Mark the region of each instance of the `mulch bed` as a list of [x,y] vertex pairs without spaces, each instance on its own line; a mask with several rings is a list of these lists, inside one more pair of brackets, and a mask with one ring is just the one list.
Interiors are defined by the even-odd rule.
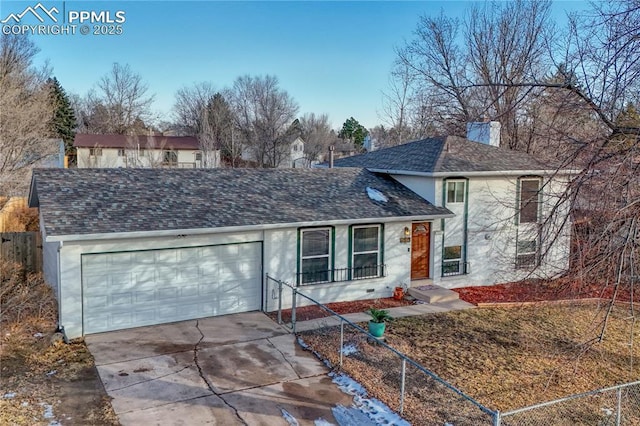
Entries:
[[[562,278],[552,281],[532,280],[487,286],[466,287],[452,289],[457,292],[462,300],[476,305],[487,303],[502,303],[570,300],[595,298],[612,299],[615,289],[612,285],[588,283],[582,283],[572,280]],[[630,287],[621,286],[618,290],[616,297],[617,301],[630,302],[632,293]],[[640,302],[640,292],[636,292],[632,294],[635,302]]]
[[[343,314],[364,312],[373,307],[377,309],[386,309],[390,308],[411,305],[415,302],[404,299],[398,300],[391,298],[379,298],[377,299],[360,300],[358,301],[329,303],[325,305],[330,309],[339,314]],[[327,317],[331,315],[328,312],[317,306],[313,306],[296,307],[296,321],[303,321]],[[291,322],[291,309],[282,310],[282,318],[284,322]],[[274,321],[277,320],[277,311],[267,313]]]
[[[585,299],[599,298],[606,299],[611,299],[615,290],[612,285],[578,283],[577,281],[563,278],[551,281],[531,280],[486,286],[477,286],[451,289],[458,293],[461,300],[474,304],[515,303]],[[328,308],[339,314],[363,312],[372,307],[379,309],[385,309],[402,306],[413,305],[415,301],[406,299],[398,300],[391,298],[380,298],[347,302],[340,302],[325,304]],[[331,316],[328,312],[314,305],[296,308],[296,321],[304,321]],[[616,296],[616,301],[630,302],[632,293],[630,287],[620,287]],[[291,309],[282,310],[282,318],[284,322],[291,322]],[[635,302],[640,302],[640,290],[632,294]],[[277,311],[267,313],[273,320],[277,320]]]

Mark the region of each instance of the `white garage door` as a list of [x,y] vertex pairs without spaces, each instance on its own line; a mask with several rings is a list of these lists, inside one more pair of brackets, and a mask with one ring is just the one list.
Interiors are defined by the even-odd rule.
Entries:
[[237,244],[184,248],[82,255],[83,317],[85,334],[219,315],[257,310],[261,308],[261,243]]

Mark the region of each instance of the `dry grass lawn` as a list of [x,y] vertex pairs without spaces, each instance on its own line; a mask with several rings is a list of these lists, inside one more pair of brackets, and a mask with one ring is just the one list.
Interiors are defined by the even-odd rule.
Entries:
[[[598,342],[604,317],[604,307],[593,304],[561,304],[478,309],[397,319],[391,323],[386,334],[387,343],[410,357],[491,409],[509,410],[582,392],[640,379],[640,324],[629,319],[629,306],[616,307],[609,318],[603,340]],[[413,368],[409,368],[407,383],[408,397],[405,403],[405,417],[414,424],[433,424],[451,420],[455,424],[489,424],[489,417]],[[387,403],[391,408],[398,409],[400,363],[396,357],[359,335],[347,331],[345,339],[355,346],[356,352],[344,358],[344,370],[365,386],[370,393]],[[338,362],[339,329],[325,329],[302,335],[303,340],[335,366]],[[545,423],[550,424],[597,424],[602,407],[590,400],[585,411],[577,410],[567,423]],[[627,411],[640,416],[640,388],[636,388],[635,397]],[[640,417],[635,417],[624,424],[640,424]]]

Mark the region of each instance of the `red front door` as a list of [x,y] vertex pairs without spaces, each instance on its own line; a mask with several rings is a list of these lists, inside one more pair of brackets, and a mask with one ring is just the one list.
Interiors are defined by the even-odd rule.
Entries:
[[429,278],[430,250],[430,223],[425,222],[423,223],[416,223],[412,224],[411,253],[411,278],[412,280]]

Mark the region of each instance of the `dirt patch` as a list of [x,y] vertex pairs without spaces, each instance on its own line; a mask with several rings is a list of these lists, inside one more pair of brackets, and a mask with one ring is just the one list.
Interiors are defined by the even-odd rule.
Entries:
[[[371,299],[346,302],[341,302],[329,303],[324,305],[340,315],[354,313],[364,312],[371,308],[382,309],[386,309],[395,307],[411,305],[416,302],[406,299],[397,300],[393,298],[380,298],[376,299]],[[317,306],[313,305],[312,306],[296,307],[296,321],[305,321],[332,316],[327,311]],[[282,311],[282,318],[284,322],[291,322],[291,309],[286,309]],[[277,320],[277,311],[267,313],[274,321]]]
[[[591,283],[584,283],[566,278],[551,281],[531,280],[496,285],[458,288],[452,289],[457,292],[462,300],[475,304],[484,303],[523,302],[546,301],[567,300],[597,298],[611,299],[616,290],[613,285],[607,285]],[[633,294],[634,302],[640,302],[640,292],[633,293],[630,286],[622,286],[617,289],[616,300],[621,301],[630,301]]]
[[[404,318],[391,322],[386,333],[386,342],[488,407],[505,411],[577,393],[636,380],[640,377],[640,346],[630,342],[640,340],[640,325],[629,319],[629,307],[616,307],[609,318],[605,334],[601,335],[605,311],[600,305],[583,303],[505,308],[485,308]],[[490,417],[432,378],[408,363],[404,417],[414,424],[490,424]],[[353,347],[343,358],[343,370],[364,386],[371,395],[383,401],[393,409],[398,410],[401,369],[401,361],[388,350],[349,329],[345,329],[345,341]],[[338,365],[340,329],[333,327],[301,333],[303,340],[334,365]],[[567,418],[560,419],[558,424],[604,424],[602,407],[609,403],[602,399],[563,406],[563,415],[571,413],[575,422],[566,423]],[[624,407],[626,424],[640,425],[636,398]],[[542,423],[553,424],[554,414],[550,412]]]
[[0,269],[0,308],[3,313],[0,324],[2,331],[0,338],[0,375],[1,379],[0,400],[0,424],[21,425],[48,425],[55,421],[65,424],[76,424],[115,425],[119,424],[96,370],[93,358],[82,340],[77,340],[65,345],[55,333],[57,304],[51,289],[38,274],[27,274],[15,265],[1,264]]

